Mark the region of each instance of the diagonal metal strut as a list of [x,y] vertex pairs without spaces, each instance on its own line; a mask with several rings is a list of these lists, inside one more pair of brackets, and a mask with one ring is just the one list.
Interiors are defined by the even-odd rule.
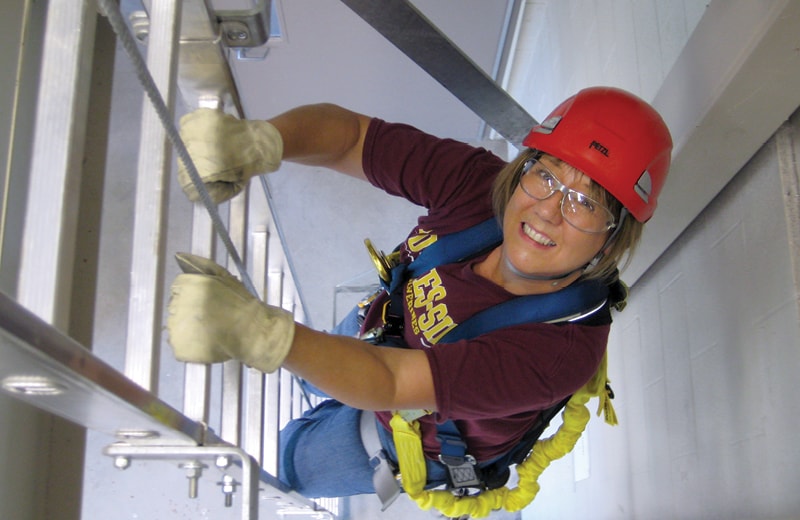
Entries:
[[512,144],[519,146],[526,135],[537,122],[514,99],[443,34],[407,0],[385,0],[378,2],[371,0],[341,0],[351,9],[428,73],[476,114]]

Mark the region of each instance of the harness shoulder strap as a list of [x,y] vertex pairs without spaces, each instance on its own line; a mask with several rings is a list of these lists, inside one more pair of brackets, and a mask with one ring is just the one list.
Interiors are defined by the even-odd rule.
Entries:
[[415,260],[410,263],[401,263],[391,268],[390,281],[381,280],[390,297],[390,303],[385,312],[385,334],[398,336],[402,334],[403,322],[403,291],[404,285],[407,280],[418,276],[440,265],[462,261],[488,251],[502,242],[502,231],[496,219],[491,218],[471,227],[455,233],[440,236],[437,240],[423,250]]
[[480,254],[496,246],[502,242],[502,232],[496,219],[490,218],[467,229],[454,233],[441,236],[432,244],[424,249],[416,259],[407,266],[408,276],[415,277],[439,265],[462,261]]
[[550,294],[521,296],[490,307],[476,314],[447,333],[439,343],[450,343],[463,339],[472,338],[502,328],[527,323],[550,323],[575,320],[589,315],[603,307],[608,299],[609,287],[599,280],[587,280],[580,283],[571,285],[559,291]]

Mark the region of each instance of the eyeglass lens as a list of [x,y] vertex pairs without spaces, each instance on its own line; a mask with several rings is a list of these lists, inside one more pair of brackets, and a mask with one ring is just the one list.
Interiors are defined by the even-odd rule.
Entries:
[[563,185],[557,177],[545,166],[537,160],[533,159],[525,163],[520,180],[520,185],[525,193],[534,199],[543,200],[560,191],[563,195],[561,203],[561,212],[566,221],[580,230],[592,233],[604,232],[614,227],[614,218],[611,212],[600,203],[584,194]]

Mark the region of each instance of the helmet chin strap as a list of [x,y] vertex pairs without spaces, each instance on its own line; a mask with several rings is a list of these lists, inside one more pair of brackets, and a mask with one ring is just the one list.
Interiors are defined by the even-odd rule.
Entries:
[[525,273],[516,268],[508,259],[504,259],[507,266],[515,275],[525,279],[537,281],[553,281],[555,286],[560,281],[567,278],[576,272],[585,270],[593,262],[590,262],[578,268],[563,274],[551,275],[538,275],[529,273]]

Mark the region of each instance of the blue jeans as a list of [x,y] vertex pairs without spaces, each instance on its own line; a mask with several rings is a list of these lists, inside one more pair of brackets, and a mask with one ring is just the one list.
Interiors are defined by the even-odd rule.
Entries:
[[[281,464],[280,480],[301,494],[309,498],[334,497],[376,493],[372,481],[373,470],[360,437],[360,422],[361,412],[330,398],[309,411],[301,418],[290,421],[281,432],[280,439]],[[426,459],[428,487],[436,487],[446,483],[446,470],[442,464]],[[397,453],[390,433],[378,423],[379,437],[389,459],[397,465]]]
[[[375,492],[372,480],[373,471],[361,440],[360,429],[361,411],[343,404],[330,398],[306,413],[301,418],[290,421],[280,434],[280,479],[302,495],[313,498],[324,497],[339,497],[360,494],[370,494]],[[446,483],[446,470],[442,464],[427,459],[428,482],[430,488]],[[332,332],[352,336],[358,332],[357,312],[355,308]],[[396,464],[397,456],[391,433],[378,423],[377,427],[381,442],[390,460]],[[306,382],[307,390],[319,394],[323,394]]]

